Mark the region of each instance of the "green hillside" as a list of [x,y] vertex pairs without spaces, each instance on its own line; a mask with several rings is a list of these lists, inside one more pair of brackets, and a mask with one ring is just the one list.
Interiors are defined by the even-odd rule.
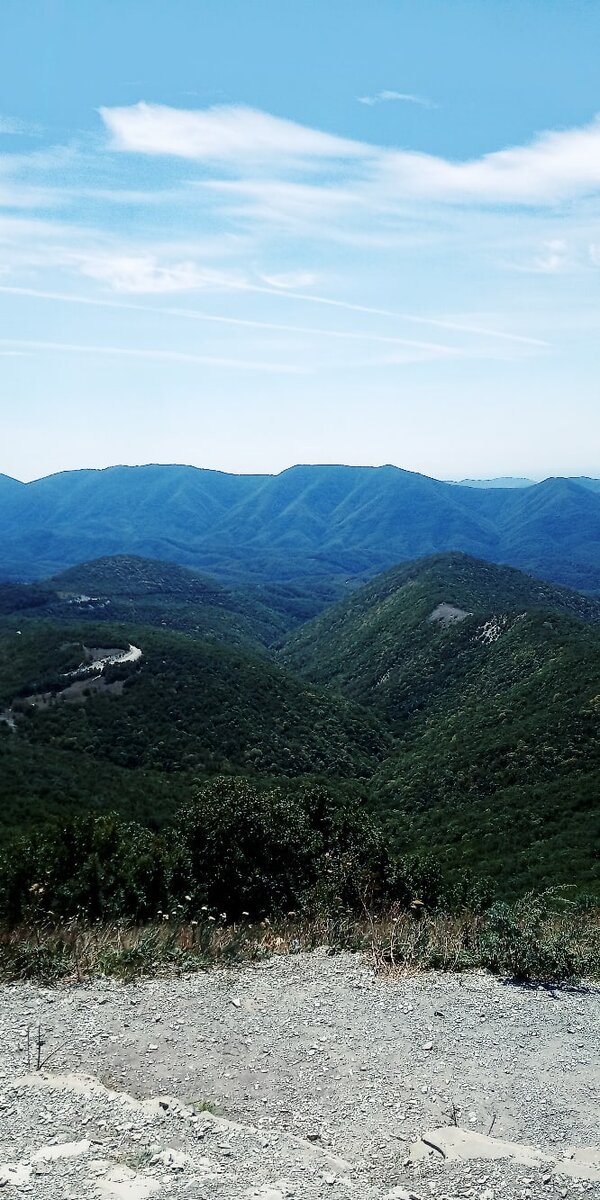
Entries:
[[[570,618],[553,613],[515,615],[504,624],[495,642],[486,646],[486,656],[467,670],[462,665],[408,724],[397,751],[373,779],[373,794],[390,827],[405,840],[440,854],[443,860],[489,874],[518,891],[560,882],[598,885],[600,746],[600,634]],[[459,664],[465,639],[472,635],[466,621],[455,639],[455,653]]]
[[330,684],[360,703],[377,706],[390,720],[399,721],[438,701],[448,691],[457,687],[468,673],[477,673],[488,660],[488,645],[482,632],[488,618],[505,618],[533,610],[550,610],[590,622],[600,622],[600,601],[546,583],[509,568],[498,567],[455,552],[405,564],[380,576],[287,637],[280,654],[287,667],[316,683]]
[[[82,776],[82,762],[98,762],[144,776],[148,771],[162,776],[242,773],[294,777],[309,775],[366,779],[389,751],[391,739],[374,718],[346,700],[299,681],[262,657],[207,642],[186,634],[132,625],[67,625],[33,619],[17,628],[12,620],[0,627],[0,705],[7,709],[16,702],[16,733],[0,725],[4,753],[19,758],[12,774],[24,784],[22,768],[25,745],[38,765],[42,749],[48,752],[47,798],[53,805],[70,754],[76,780]],[[71,682],[64,676],[85,660],[85,647],[127,647],[131,642],[144,652],[139,662],[107,666],[99,684],[84,679],[66,699],[57,693]],[[94,777],[89,777],[79,801],[85,807],[94,796]],[[34,707],[28,698],[36,694],[45,698]],[[40,787],[31,789],[32,803]],[[14,782],[11,803],[15,802]]]
[[596,601],[458,554],[404,566],[379,578],[290,637],[281,652],[287,665],[314,681],[329,681],[346,695],[372,707],[390,721],[398,737],[395,751],[372,779],[372,795],[394,841],[404,850],[436,851],[452,873],[466,867],[494,876],[502,888],[523,890],[530,886],[575,881],[591,887],[597,879],[598,818],[600,678],[600,607]]
[[[163,826],[201,781],[220,775],[251,776],[260,788],[283,780],[291,796],[301,778],[326,778],[333,795],[349,789],[366,798],[393,854],[423,863],[433,853],[449,885],[459,884],[465,871],[493,880],[503,896],[573,882],[581,891],[597,889],[600,680],[600,601],[457,552],[405,564],[385,573],[299,626],[303,611],[324,604],[329,583],[311,590],[285,582],[235,590],[170,564],[119,556],[83,565],[41,585],[6,585],[0,592],[6,615],[0,618],[0,816],[6,831],[60,820],[79,811],[117,811],[143,825]],[[132,647],[142,650],[138,660],[108,663],[95,678],[73,673],[85,663]]]
[[296,583],[262,583],[239,588],[228,587],[215,579],[169,562],[162,562],[129,555],[115,555],[80,564],[39,584],[0,582],[0,614],[20,616],[43,615],[55,620],[71,622],[75,619],[88,621],[129,622],[185,631],[203,638],[256,652],[278,640],[299,623],[313,617],[342,593],[343,585],[333,580],[309,580]]
[[[208,640],[213,640],[254,650],[271,642],[294,624],[281,612],[247,593],[237,592],[214,579],[173,563],[165,563],[136,556],[118,555],[80,564],[47,581],[48,586],[55,588],[62,604],[52,606],[52,616],[73,616],[73,610],[94,620],[125,621],[187,631]],[[91,598],[81,602],[80,596]]]

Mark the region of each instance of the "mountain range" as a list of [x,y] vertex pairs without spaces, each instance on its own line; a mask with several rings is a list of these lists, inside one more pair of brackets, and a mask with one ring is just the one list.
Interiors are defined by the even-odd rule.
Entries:
[[549,580],[592,591],[600,589],[600,483],[596,480],[549,479],[526,487],[475,487],[447,483],[395,467],[297,466],[276,475],[234,475],[192,467],[152,465],[63,472],[27,484],[0,475],[0,579],[36,580],[100,556],[135,555],[173,562],[210,573],[227,582],[318,580],[340,594],[348,577],[360,582],[402,561],[456,549],[493,562],[510,564]]
[[[511,489],[535,486],[536,481],[526,477],[509,477],[497,477],[486,479],[465,479],[458,481],[460,486],[467,486],[476,488]],[[571,481],[579,484],[593,491],[600,491],[600,479],[584,476],[569,477]]]

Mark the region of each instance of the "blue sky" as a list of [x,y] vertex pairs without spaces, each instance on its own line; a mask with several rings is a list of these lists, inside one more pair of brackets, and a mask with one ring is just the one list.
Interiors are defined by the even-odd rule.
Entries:
[[3,435],[0,471],[25,479],[67,468],[153,461],[186,462],[233,471],[278,471],[296,462],[393,463],[440,477],[600,473],[600,6],[593,0],[193,0],[2,0],[0,11],[0,396]]

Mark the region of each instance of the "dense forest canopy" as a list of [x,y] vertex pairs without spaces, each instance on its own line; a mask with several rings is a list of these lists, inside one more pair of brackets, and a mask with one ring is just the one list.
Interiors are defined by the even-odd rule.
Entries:
[[311,582],[231,587],[178,566],[124,555],[83,564],[41,584],[0,584],[0,817],[5,845],[25,836],[35,863],[41,846],[87,814],[148,838],[156,855],[210,780],[244,780],[258,798],[278,787],[282,805],[295,805],[308,790],[325,786],[330,804],[356,804],[388,856],[385,888],[409,862],[432,863],[439,894],[461,896],[467,878],[504,897],[571,883],[582,893],[597,890],[600,675],[600,600],[455,552],[402,565],[346,593]]

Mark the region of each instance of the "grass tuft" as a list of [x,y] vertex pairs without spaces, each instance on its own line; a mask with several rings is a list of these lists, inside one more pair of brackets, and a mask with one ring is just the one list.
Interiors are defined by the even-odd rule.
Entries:
[[539,897],[527,897],[513,906],[495,905],[486,913],[427,913],[417,916],[398,908],[379,916],[366,911],[360,916],[346,910],[309,915],[291,914],[281,919],[228,923],[204,912],[197,921],[184,920],[145,924],[102,923],[92,924],[74,919],[54,924],[49,918],[0,929],[0,982],[33,980],[47,984],[89,981],[101,975],[127,981],[160,976],[178,976],[207,968],[256,961],[275,955],[286,955],[325,947],[332,953],[346,951],[367,953],[378,975],[411,974],[425,970],[458,971],[482,969],[523,982],[563,982],[600,977],[600,906],[573,904],[551,892]]

